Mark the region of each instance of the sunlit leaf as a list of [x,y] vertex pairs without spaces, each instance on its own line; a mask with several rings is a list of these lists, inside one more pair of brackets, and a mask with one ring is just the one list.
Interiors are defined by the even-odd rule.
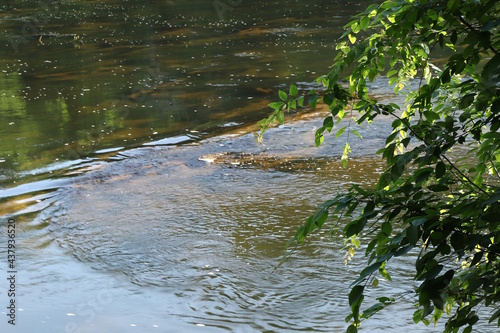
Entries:
[[335,137],[337,138],[341,136],[343,134],[347,127],[345,126],[341,128],[336,132],[336,133]]
[[349,40],[353,45],[356,41],[357,40],[355,36],[351,34],[348,35]]
[[362,139],[362,138],[361,134],[357,131],[355,130],[351,130],[351,134],[352,133]]
[[348,157],[351,151],[349,143],[346,143],[344,147],[343,156],[342,154],[341,162],[343,167],[345,168],[347,166],[348,162]]

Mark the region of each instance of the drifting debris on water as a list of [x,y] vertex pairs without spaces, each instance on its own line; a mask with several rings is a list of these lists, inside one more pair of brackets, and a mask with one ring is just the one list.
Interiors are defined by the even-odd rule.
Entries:
[[254,155],[250,153],[238,152],[240,153],[232,152],[221,153],[209,154],[199,157],[199,161],[204,161],[208,163],[223,164],[232,165],[236,166],[237,165],[249,165],[254,164]]

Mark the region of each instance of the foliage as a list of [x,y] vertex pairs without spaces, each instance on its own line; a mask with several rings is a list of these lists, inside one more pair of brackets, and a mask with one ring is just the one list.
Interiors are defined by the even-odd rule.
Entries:
[[[346,319],[350,324],[346,332],[357,332],[361,321],[396,301],[392,298],[381,295],[373,307],[362,310],[365,290],[378,284],[377,275],[390,280],[390,259],[417,251],[413,276],[419,285],[415,291],[418,302],[413,318],[415,322],[434,323],[446,312],[445,332],[469,332],[479,320],[500,324],[500,149],[500,54],[500,2],[496,0],[391,0],[369,6],[345,26],[346,30],[337,45],[337,53],[330,72],[317,78],[316,82],[323,86],[321,96],[314,89],[307,97],[309,106],[315,107],[318,102],[325,103],[331,112],[316,133],[316,146],[323,142],[323,133],[336,130],[337,138],[344,132],[356,134],[353,124],[371,123],[382,115],[393,117],[392,132],[386,139],[386,145],[377,152],[388,164],[374,189],[357,185],[323,203],[287,244],[301,244],[309,234],[329,221],[348,221],[343,230],[344,237],[349,240],[361,235],[369,239],[366,249],[367,264],[351,287],[349,302],[352,312]],[[297,108],[304,101],[293,84],[288,95],[280,90],[281,101],[269,104],[275,111],[269,118],[260,122],[260,137],[276,119],[283,124],[285,111]],[[369,86],[378,76],[385,76],[395,93],[406,95],[406,104],[381,103],[368,94]],[[347,139],[342,156],[342,164],[347,164],[350,147]],[[351,115],[348,125],[342,127],[347,113]],[[461,160],[459,151],[468,151]]]

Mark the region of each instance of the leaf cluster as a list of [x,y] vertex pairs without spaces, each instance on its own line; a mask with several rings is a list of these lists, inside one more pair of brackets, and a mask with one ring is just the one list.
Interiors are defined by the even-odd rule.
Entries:
[[[392,0],[370,6],[345,26],[345,32],[336,45],[337,53],[330,71],[315,80],[324,88],[321,96],[314,90],[308,94],[308,105],[314,108],[319,101],[326,104],[331,112],[316,133],[315,140],[318,146],[324,141],[324,133],[336,129],[337,138],[345,132],[357,134],[352,126],[376,121],[379,116],[393,117],[392,131],[378,153],[388,164],[374,189],[355,185],[347,191],[320,205],[317,212],[298,230],[287,246],[304,242],[308,235],[329,221],[344,223],[343,234],[346,239],[363,235],[369,238],[365,252],[367,264],[353,284],[349,296],[351,313],[345,320],[350,323],[347,332],[356,332],[362,320],[396,302],[394,298],[382,296],[374,306],[362,310],[365,289],[378,284],[377,275],[389,280],[390,259],[418,252],[412,277],[419,283],[415,291],[417,308],[413,317],[415,322],[436,323],[444,313],[447,317],[445,332],[469,332],[479,320],[500,324],[500,206],[500,54],[500,2],[495,0]],[[284,121],[283,112],[303,104],[296,87],[292,86],[289,96],[280,90],[280,102],[270,103],[275,113],[261,123],[261,135],[274,120]],[[406,96],[406,104],[383,103],[368,94],[370,83],[383,75],[394,92]],[[351,149],[348,135],[341,160],[345,166]],[[481,306],[489,309],[480,314]]]

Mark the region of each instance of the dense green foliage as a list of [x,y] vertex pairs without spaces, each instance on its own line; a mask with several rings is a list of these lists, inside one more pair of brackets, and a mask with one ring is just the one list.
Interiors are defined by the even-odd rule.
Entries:
[[[328,223],[344,223],[343,236],[357,246],[361,235],[370,241],[365,244],[366,266],[352,285],[348,296],[352,312],[345,320],[350,323],[347,332],[356,332],[362,320],[396,301],[390,296],[380,295],[373,306],[365,309],[363,302],[366,289],[378,285],[377,276],[390,280],[390,259],[417,251],[413,277],[418,283],[416,290],[417,308],[413,317],[415,322],[432,323],[446,313],[445,332],[469,332],[478,321],[500,324],[500,135],[497,131],[500,127],[500,2],[495,0],[393,0],[370,6],[346,25],[346,32],[338,41],[336,57],[330,71],[315,81],[323,87],[320,94],[312,90],[307,97],[308,104],[314,108],[319,101],[327,104],[331,113],[316,134],[316,145],[322,144],[324,132],[337,131],[337,137],[344,132],[357,134],[355,126],[376,120],[381,115],[393,117],[392,133],[378,152],[387,163],[387,168],[373,189],[357,185],[321,205],[315,215],[309,217],[288,245],[302,243],[308,234]],[[275,111],[269,118],[261,121],[261,136],[275,120],[283,123],[286,110],[298,108],[305,101],[293,85],[288,94],[280,90],[280,101],[269,104]],[[406,94],[406,104],[381,103],[368,94],[367,82],[384,75],[396,93]],[[350,147],[347,141],[341,159],[347,165]],[[346,126],[341,126],[346,115],[352,116]]]

